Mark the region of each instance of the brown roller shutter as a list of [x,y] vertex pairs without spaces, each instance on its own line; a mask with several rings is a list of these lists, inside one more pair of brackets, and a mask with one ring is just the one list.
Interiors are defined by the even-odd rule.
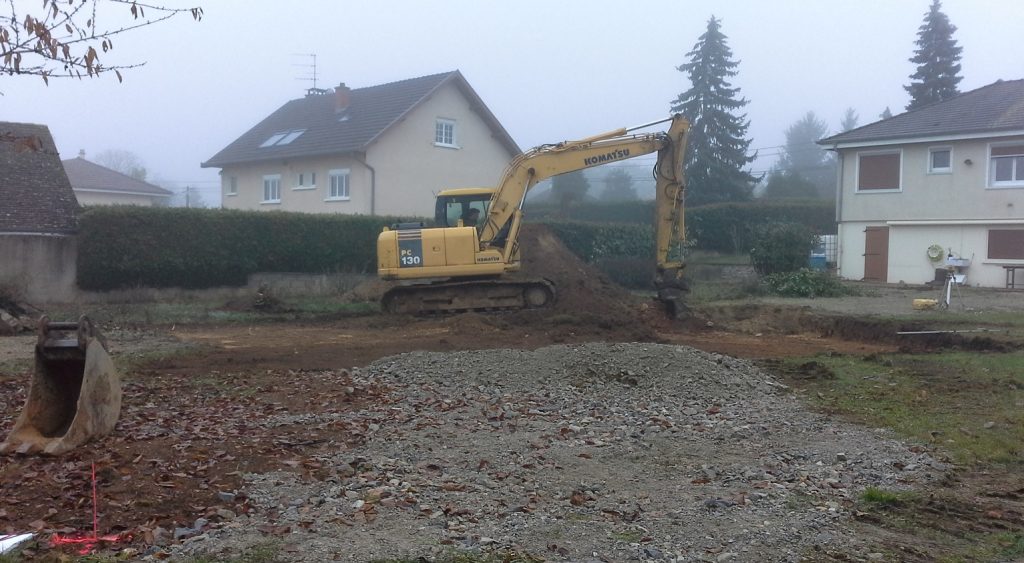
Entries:
[[884,154],[873,154],[859,155],[858,190],[900,189],[900,153],[886,153]]
[[1014,145],[1010,146],[1000,146],[992,147],[991,152],[991,156],[1011,156],[1024,155],[1024,145]]
[[988,259],[1024,259],[1024,229],[1013,230],[1007,229],[989,229]]

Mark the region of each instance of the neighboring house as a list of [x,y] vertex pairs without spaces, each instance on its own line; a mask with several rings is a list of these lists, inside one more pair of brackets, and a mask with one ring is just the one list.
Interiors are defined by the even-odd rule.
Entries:
[[837,219],[839,223],[838,273],[844,278],[892,282],[920,283],[936,280],[936,269],[947,267],[947,255],[971,261],[957,273],[967,274],[964,284],[1004,288],[1013,267],[1020,266],[1016,276],[1017,287],[1024,287],[1024,80],[1000,81],[941,102],[820,140],[819,144],[837,152],[840,182],[837,192]]
[[77,158],[62,161],[65,171],[80,205],[136,205],[143,206],[166,205],[173,193],[165,189],[86,160],[81,152]]
[[74,294],[76,249],[74,234],[76,230],[78,206],[52,137],[46,125],[0,122],[0,284],[13,287],[27,300],[34,302],[66,301]]
[[448,187],[493,186],[512,157],[521,150],[460,73],[455,71],[352,90],[342,84],[332,90],[319,90],[287,103],[201,165],[221,168],[222,206],[227,208],[358,214],[433,216],[435,192]]

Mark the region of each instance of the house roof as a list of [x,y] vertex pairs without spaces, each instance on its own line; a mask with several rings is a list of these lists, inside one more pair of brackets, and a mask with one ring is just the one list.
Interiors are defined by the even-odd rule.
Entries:
[[[471,87],[459,71],[443,73],[351,90],[346,111],[339,113],[336,109],[336,96],[333,92],[323,95],[311,95],[288,102],[201,165],[203,167],[222,167],[226,165],[292,157],[360,152],[445,84],[453,83],[470,100],[472,108],[477,111],[494,132],[496,138],[513,154],[519,154],[521,150]],[[303,130],[292,142],[260,147],[276,133]]]
[[53,234],[70,234],[76,230],[76,214],[79,208],[52,137],[47,127],[43,125],[20,123],[0,122],[0,210],[0,232],[11,232]]
[[1013,131],[1024,131],[1024,80],[1001,81],[964,93],[945,101],[939,102],[817,141],[822,145],[837,145],[899,139],[927,138],[971,134]]
[[157,197],[170,197],[173,193],[158,186],[142,181],[89,161],[82,157],[62,161],[66,173],[73,189],[78,190],[95,190],[107,192],[136,195],[147,195]]

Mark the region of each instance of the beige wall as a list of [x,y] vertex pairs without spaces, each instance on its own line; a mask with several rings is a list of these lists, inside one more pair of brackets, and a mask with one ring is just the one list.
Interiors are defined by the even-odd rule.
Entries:
[[889,246],[887,280],[891,283],[921,284],[934,279],[934,269],[944,267],[944,261],[932,262],[926,254],[929,247],[937,244],[956,257],[970,259],[971,265],[964,271],[967,275],[966,285],[985,287],[1004,287],[1006,272],[1003,265],[1019,265],[1024,269],[1024,260],[988,259],[988,230],[993,229],[1024,229],[1024,220],[1015,223],[981,224],[900,225],[883,222],[845,222],[839,227],[840,251],[838,262],[838,274],[845,279],[860,280],[864,276],[865,228],[869,226],[889,226]]
[[[318,157],[226,167],[221,171],[222,203],[224,208],[332,213],[433,216],[434,194],[441,189],[452,187],[493,186],[513,156],[497,139],[482,118],[470,108],[470,104],[454,84],[446,84],[366,149],[366,162],[376,170],[375,204],[371,211],[371,175],[368,169],[351,156]],[[346,201],[327,201],[329,169],[350,169],[350,199]],[[460,148],[439,147],[434,145],[435,125],[438,117],[456,121],[456,143]],[[281,202],[272,204],[263,203],[263,176],[281,174]],[[316,189],[296,189],[297,175],[316,172]],[[237,178],[238,195],[229,195],[230,177]]]
[[[228,167],[222,170],[222,204],[224,208],[255,210],[276,210],[315,213],[369,214],[371,202],[369,171],[354,158],[343,156],[327,156],[260,163],[252,165]],[[349,200],[329,200],[329,171],[349,169]],[[280,203],[263,203],[263,176],[280,174]],[[237,195],[229,194],[231,176],[237,177]],[[316,185],[311,187],[309,179],[311,173],[316,173]],[[297,184],[300,172],[305,176],[303,187]]]
[[77,243],[74,237],[64,236],[15,235],[0,234],[0,284],[11,285],[20,291],[25,300],[36,305],[45,303],[66,302],[72,300],[76,292],[76,271]]
[[152,196],[124,194],[118,194],[98,192],[92,192],[75,190],[74,192],[79,204],[83,206],[96,205],[125,205],[154,206],[158,201],[165,204],[168,198],[160,198]]
[[[989,141],[981,140],[964,141],[902,145],[902,158],[901,190],[897,192],[856,191],[858,153],[891,148],[841,149],[842,165],[841,221],[967,219],[1024,219],[1024,188],[987,188]],[[952,174],[928,174],[928,152],[930,147],[952,147]],[[964,164],[969,159],[973,164]]]
[[[377,169],[378,213],[383,214],[434,216],[434,194],[442,189],[465,187],[490,187],[496,184],[513,155],[495,137],[492,131],[476,112],[471,109],[468,101],[454,84],[450,83],[435,93],[416,110],[395,126],[367,151],[368,162]],[[456,139],[457,149],[435,146],[435,125],[438,118],[450,119],[456,121]]]

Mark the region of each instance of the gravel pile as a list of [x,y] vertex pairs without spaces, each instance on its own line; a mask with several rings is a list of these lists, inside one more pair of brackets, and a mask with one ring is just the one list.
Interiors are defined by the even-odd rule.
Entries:
[[[918,447],[899,442],[885,433],[845,424],[806,411],[785,387],[749,362],[683,347],[646,344],[589,344],[577,346],[554,346],[534,351],[498,350],[449,353],[411,353],[380,360],[355,374],[356,385],[388,389],[387,399],[366,410],[336,415],[335,423],[365,430],[366,444],[350,451],[324,452],[303,463],[320,471],[287,470],[247,476],[246,494],[256,511],[224,522],[178,548],[182,554],[238,553],[272,535],[281,536],[287,560],[308,561],[435,557],[447,550],[518,552],[549,560],[596,561],[794,561],[820,550],[866,559],[877,557],[856,544],[849,529],[854,501],[866,486],[900,490],[941,477],[948,468]],[[282,413],[265,424],[303,424],[303,413]]]

